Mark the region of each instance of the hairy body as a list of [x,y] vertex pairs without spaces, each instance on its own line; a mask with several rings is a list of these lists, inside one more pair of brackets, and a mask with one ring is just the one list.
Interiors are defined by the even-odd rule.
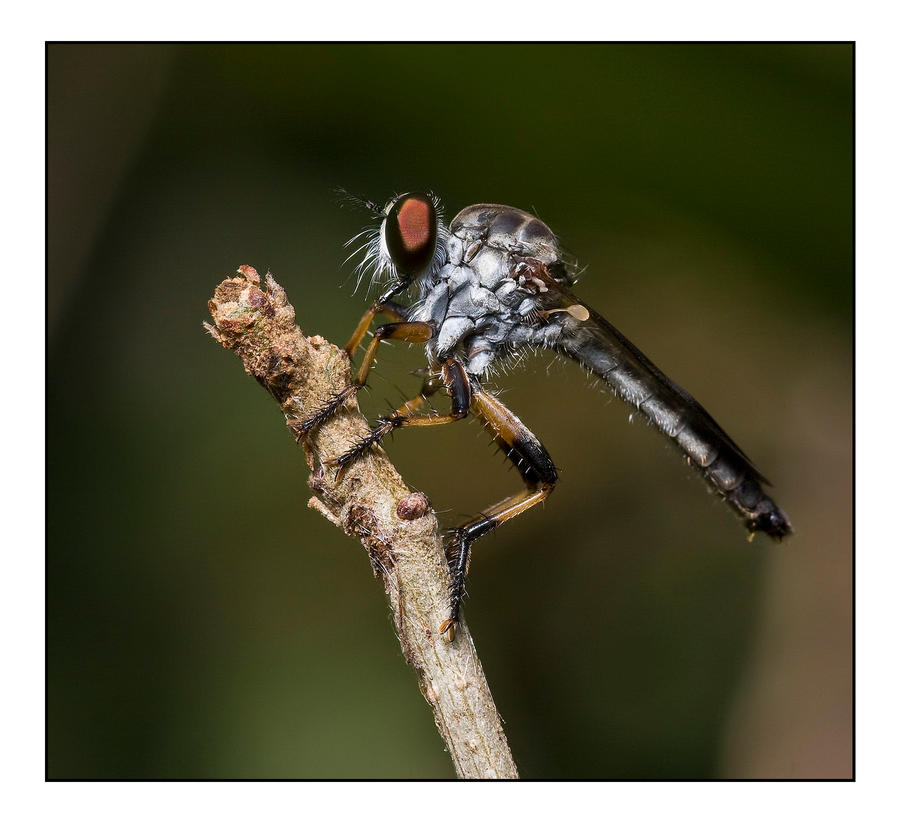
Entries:
[[[292,426],[300,437],[330,416],[365,383],[381,339],[395,339],[424,344],[431,373],[419,397],[381,419],[370,435],[335,462],[341,469],[376,445],[389,431],[406,426],[450,423],[474,411],[488,424],[498,444],[518,468],[527,488],[484,511],[475,519],[455,529],[449,553],[451,568],[450,616],[441,628],[451,635],[457,620],[473,541],[549,496],[557,480],[556,468],[542,444],[483,384],[508,359],[539,347],[554,350],[582,364],[676,444],[714,490],[734,509],[752,535],[759,530],[778,540],[792,531],[788,517],[762,488],[767,481],[735,443],[692,396],[666,377],[654,364],[597,312],[583,304],[571,292],[576,270],[562,255],[556,236],[541,220],[517,208],[493,204],[467,206],[445,228],[436,197],[414,193],[396,197],[382,210],[370,203],[365,203],[380,219],[377,230],[370,231],[359,270],[390,281],[386,292],[365,314],[345,350],[352,356],[378,313],[386,313],[396,321],[377,328],[352,387],[329,401],[311,417]],[[428,397],[443,386],[450,392],[452,411],[443,415],[416,414]],[[396,295],[418,290],[418,298],[407,306],[394,301]]]

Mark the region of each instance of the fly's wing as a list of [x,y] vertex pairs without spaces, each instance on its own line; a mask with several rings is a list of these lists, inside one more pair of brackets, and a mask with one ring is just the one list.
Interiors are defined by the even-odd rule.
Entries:
[[751,533],[762,531],[777,539],[791,533],[788,517],[763,490],[762,485],[768,482],[738,446],[691,395],[668,378],[633,344],[597,312],[583,304],[554,279],[538,275],[548,289],[538,297],[544,311],[538,313],[549,322],[562,324],[556,348],[594,373],[618,396],[633,406],[659,430],[674,441],[715,490],[735,509]]

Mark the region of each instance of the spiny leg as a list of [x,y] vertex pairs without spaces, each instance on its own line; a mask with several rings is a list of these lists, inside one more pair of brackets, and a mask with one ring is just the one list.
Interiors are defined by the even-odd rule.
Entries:
[[431,324],[423,322],[404,321],[380,326],[376,331],[367,349],[362,363],[352,383],[344,389],[332,396],[326,404],[305,420],[289,421],[288,426],[299,440],[332,417],[341,407],[365,385],[381,341],[391,339],[411,343],[427,343],[435,333]]
[[451,578],[450,595],[450,617],[441,624],[440,631],[447,634],[452,642],[464,593],[472,543],[479,538],[545,499],[552,491],[558,479],[557,471],[548,453],[535,435],[508,409],[496,397],[476,389],[472,393],[472,407],[494,432],[497,442],[518,469],[527,486],[525,490],[490,507],[477,517],[454,530],[454,537],[449,554]]
[[[455,357],[443,362],[441,373],[432,375],[425,380],[420,395],[389,414],[381,418],[378,425],[365,437],[360,440],[347,452],[339,457],[326,461],[329,465],[338,465],[339,475],[353,462],[361,457],[383,439],[385,435],[397,428],[413,426],[433,426],[454,422],[467,416],[470,406],[470,386],[464,367]],[[414,412],[442,386],[446,387],[451,397],[451,410],[450,414],[430,415],[415,415]]]

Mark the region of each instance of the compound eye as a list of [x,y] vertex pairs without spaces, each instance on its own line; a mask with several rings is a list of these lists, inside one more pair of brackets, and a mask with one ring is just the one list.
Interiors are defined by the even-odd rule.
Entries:
[[435,253],[437,238],[437,217],[434,203],[427,195],[419,193],[410,193],[399,197],[391,207],[385,219],[384,235],[389,254],[399,274],[406,276],[418,274],[425,270],[430,264]]

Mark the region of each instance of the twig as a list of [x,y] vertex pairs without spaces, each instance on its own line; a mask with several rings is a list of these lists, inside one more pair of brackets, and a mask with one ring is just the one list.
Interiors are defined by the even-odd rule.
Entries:
[[[435,722],[451,756],[458,775],[463,778],[514,778],[519,777],[465,620],[459,624],[452,643],[437,629],[447,613],[449,576],[437,522],[425,495],[411,492],[380,448],[349,467],[338,483],[334,471],[320,462],[345,452],[370,429],[354,400],[340,413],[311,434],[302,443],[311,472],[309,484],[315,493],[308,505],[364,544],[376,573],[383,580],[403,653],[417,674],[420,690],[433,710]],[[268,274],[263,287],[256,269],[243,265],[236,276],[221,282],[208,306],[215,325],[205,324],[209,334],[243,360],[245,369],[275,398],[288,420],[307,417],[351,381],[350,363],[344,352],[319,336],[307,338],[294,323],[294,311],[282,287]]]

